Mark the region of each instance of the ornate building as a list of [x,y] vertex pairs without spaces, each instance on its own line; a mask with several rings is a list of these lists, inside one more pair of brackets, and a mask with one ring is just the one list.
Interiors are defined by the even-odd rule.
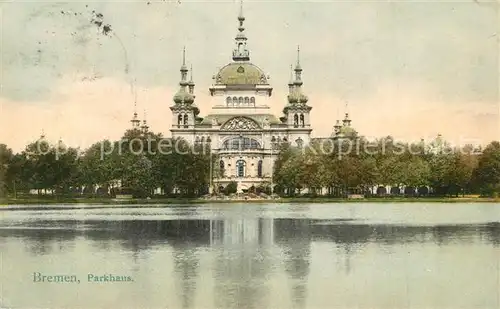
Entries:
[[219,173],[215,174],[213,181],[214,186],[223,187],[232,181],[238,182],[238,191],[266,184],[272,185],[273,166],[280,143],[287,142],[300,147],[309,144],[311,132],[310,115],[311,108],[308,104],[308,97],[302,93],[302,70],[300,62],[300,52],[297,48],[297,59],[289,84],[289,93],[282,117],[277,117],[270,112],[271,97],[273,89],[269,82],[269,78],[261,68],[251,62],[244,25],[245,17],[240,9],[238,32],[235,38],[235,47],[232,53],[232,61],[220,69],[213,77],[213,84],[209,89],[211,97],[211,110],[204,118],[200,117],[200,111],[195,102],[193,77],[189,81],[184,50],[181,70],[180,90],[173,97],[171,134],[173,138],[183,138],[192,144],[203,143],[210,145],[211,151],[219,156],[218,169]]

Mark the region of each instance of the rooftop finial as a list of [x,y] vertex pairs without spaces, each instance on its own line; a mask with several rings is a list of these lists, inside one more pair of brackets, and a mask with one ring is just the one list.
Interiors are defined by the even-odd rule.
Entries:
[[190,68],[190,81],[188,82],[188,86],[189,92],[190,94],[194,94],[194,88],[195,84],[193,80],[193,67],[191,63]]
[[245,20],[245,18],[243,14],[243,0],[240,0],[240,10],[238,18],[240,20]]
[[246,44],[247,38],[244,32],[245,29],[244,24],[245,18],[243,15],[243,1],[241,0],[240,3],[240,12],[238,18],[239,24],[238,29],[239,33],[237,34],[235,39],[236,41],[236,47],[233,51],[233,60],[236,61],[248,61],[250,60],[249,56],[249,52],[246,47]]
[[300,47],[298,44],[297,49],[297,65],[300,65]]
[[186,64],[185,59],[186,49],[184,45],[183,50],[183,61],[182,65],[185,66]]
[[143,132],[143,133],[147,133],[149,128],[148,124],[147,126],[146,113],[146,109],[144,109],[144,113],[143,126],[142,124],[141,128]]
[[187,84],[187,74],[188,70],[186,64],[186,49],[184,45],[183,49],[182,60],[181,70],[180,68],[181,76],[181,86],[186,86]]

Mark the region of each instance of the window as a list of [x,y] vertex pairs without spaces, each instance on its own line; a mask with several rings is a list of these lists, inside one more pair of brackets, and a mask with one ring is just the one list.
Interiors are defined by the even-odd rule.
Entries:
[[258,177],[262,177],[262,164],[263,164],[262,160],[260,160],[258,161],[257,170],[257,175]]
[[249,102],[249,98],[247,97],[245,97],[244,100],[245,105],[248,106],[250,101]]
[[250,100],[250,102],[251,104],[255,104],[255,97],[251,97]]
[[188,115],[185,114],[183,118],[184,119],[183,123],[184,121],[184,128],[187,128],[188,126]]
[[243,138],[235,138],[224,141],[223,145],[223,149],[230,150],[244,150],[261,149],[260,144],[257,140],[250,138],[245,137]]
[[228,107],[229,106],[232,104],[232,100],[231,97],[227,97],[226,102]]
[[237,173],[237,177],[244,177],[245,175],[245,170],[246,164],[244,160],[238,160],[236,164],[237,170],[236,168]]
[[179,128],[183,123],[183,115],[178,115],[178,120],[177,124]]
[[221,177],[224,177],[225,173],[225,165],[223,160],[220,160],[219,164]]
[[298,115],[296,114],[294,114],[294,127],[298,127]]
[[241,106],[243,105],[243,97],[239,97],[238,102],[240,107]]
[[300,116],[300,126],[303,127],[305,126],[304,117],[304,116],[302,113]]

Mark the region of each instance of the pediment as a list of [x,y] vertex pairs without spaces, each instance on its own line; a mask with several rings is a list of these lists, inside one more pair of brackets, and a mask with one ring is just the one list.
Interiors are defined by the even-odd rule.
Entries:
[[224,124],[221,129],[224,130],[228,131],[237,130],[257,130],[261,128],[254,120],[246,117],[240,117],[235,117],[230,119],[225,123]]

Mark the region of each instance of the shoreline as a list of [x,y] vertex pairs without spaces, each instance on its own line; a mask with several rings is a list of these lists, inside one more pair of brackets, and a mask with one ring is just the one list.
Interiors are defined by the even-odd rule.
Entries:
[[171,205],[210,204],[225,204],[238,203],[261,204],[304,203],[500,203],[500,198],[476,197],[395,197],[386,198],[380,197],[352,199],[340,198],[318,197],[315,198],[305,197],[271,199],[247,199],[214,200],[195,198],[164,198],[142,199],[128,199],[120,200],[109,198],[66,198],[62,197],[40,198],[0,198],[0,206],[19,205],[41,205],[66,204],[75,205],[79,204],[96,205],[137,205],[141,204],[150,205],[162,205],[166,206]]

